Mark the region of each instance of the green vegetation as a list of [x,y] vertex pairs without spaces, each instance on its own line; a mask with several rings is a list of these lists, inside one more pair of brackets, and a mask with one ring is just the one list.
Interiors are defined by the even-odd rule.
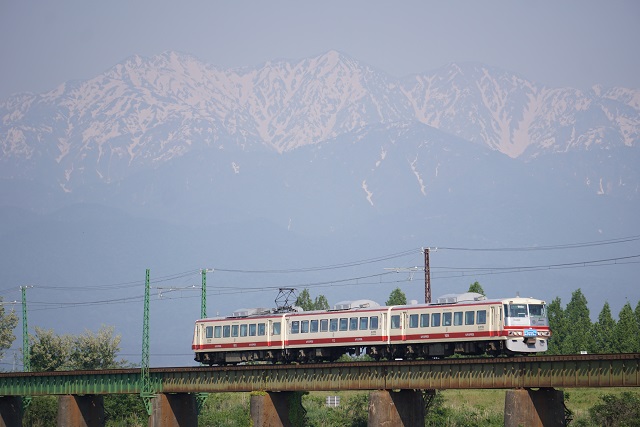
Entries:
[[309,291],[306,289],[304,289],[297,298],[294,305],[300,307],[305,311],[322,310],[328,310],[330,307],[327,299],[324,295],[320,295],[312,302]]
[[407,300],[406,295],[402,292],[400,288],[395,288],[390,294],[389,298],[385,303],[385,305],[389,306],[394,305],[405,305],[407,304]]
[[575,354],[584,351],[591,353],[627,353],[640,352],[640,300],[634,312],[629,301],[624,305],[618,316],[618,321],[613,319],[609,303],[605,302],[596,322],[592,323],[590,319],[590,314],[586,298],[579,289],[573,292],[571,300],[563,310],[560,298],[555,298],[548,306],[549,323],[552,333],[547,354]]
[[16,314],[13,310],[7,314],[2,303],[2,299],[0,296],[0,360],[4,355],[4,351],[10,348],[12,344],[15,339],[13,332],[18,323],[18,318]]
[[468,291],[468,292],[477,293],[482,295],[486,295],[482,287],[478,281],[476,281],[470,285]]

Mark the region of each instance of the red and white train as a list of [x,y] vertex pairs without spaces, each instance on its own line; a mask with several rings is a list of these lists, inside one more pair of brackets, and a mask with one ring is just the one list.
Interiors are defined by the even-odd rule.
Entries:
[[443,357],[455,354],[472,355],[488,354],[493,355],[545,352],[550,334],[545,301],[519,297],[489,300],[480,294],[466,293],[457,295],[445,295],[432,304],[416,304],[397,306],[380,306],[373,301],[361,300],[336,304],[333,310],[276,312],[266,309],[237,310],[232,317],[196,320],[192,346],[196,361],[206,364],[231,364],[254,361],[280,362],[284,363],[295,362],[332,361],[346,353],[357,354],[364,352],[374,358],[403,359]]

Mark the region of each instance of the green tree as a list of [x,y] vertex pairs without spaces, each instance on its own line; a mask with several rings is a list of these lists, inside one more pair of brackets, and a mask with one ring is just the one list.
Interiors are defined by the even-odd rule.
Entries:
[[395,305],[405,305],[407,304],[407,300],[406,296],[402,291],[400,288],[395,288],[390,294],[389,299],[384,303],[388,306]]
[[75,337],[73,345],[73,350],[69,357],[71,368],[81,370],[106,369],[122,367],[126,362],[115,360],[120,349],[121,336],[118,335],[114,336],[114,326],[102,326],[96,334],[88,330],[83,334]]
[[640,350],[638,347],[638,336],[640,333],[640,328],[637,323],[636,318],[629,302],[627,302],[620,311],[614,333],[615,349],[616,352],[625,353],[632,353]]
[[300,307],[305,311],[320,310],[328,310],[330,307],[326,297],[323,295],[316,296],[315,300],[311,300],[311,296],[308,290],[304,289],[297,298],[294,305]]
[[637,304],[634,312],[637,322],[640,328],[640,299]]
[[589,311],[586,298],[580,288],[572,293],[572,297],[565,310],[565,317],[567,324],[571,326],[566,329],[566,335],[563,346],[563,350],[565,354],[575,354],[581,351],[586,351],[595,347],[592,332],[592,323],[590,319]]
[[640,426],[640,398],[637,394],[626,391],[622,393],[619,397],[611,394],[606,394],[601,397],[602,402],[592,407],[589,411],[591,419],[594,425],[605,426]]
[[7,315],[5,312],[4,306],[2,303],[2,299],[0,296],[0,360],[4,355],[5,350],[9,349],[15,339],[14,330],[18,323],[18,318],[14,310],[11,310]]
[[72,351],[73,343],[73,338],[68,335],[58,335],[51,329],[43,329],[35,326],[35,335],[29,335],[30,345],[30,362],[32,371],[55,371],[69,369],[69,359]]
[[564,340],[567,335],[565,313],[562,307],[561,300],[558,296],[547,306],[549,322],[549,326],[552,332],[552,336],[549,341],[548,352],[550,354],[563,354],[563,346]]
[[308,289],[304,289],[299,295],[296,300],[295,302],[295,306],[301,307],[304,311],[309,311],[313,310],[314,307],[313,302],[310,296]]
[[485,295],[485,293],[482,287],[478,281],[475,281],[474,283],[469,286],[469,288],[468,292],[478,293],[482,295]]
[[323,295],[319,295],[319,296],[315,298],[314,305],[314,309],[317,310],[328,310],[330,307],[326,297]]
[[605,302],[603,307],[599,315],[598,320],[593,326],[594,346],[588,350],[594,353],[611,353],[615,351],[614,334],[616,323],[612,316],[609,303]]

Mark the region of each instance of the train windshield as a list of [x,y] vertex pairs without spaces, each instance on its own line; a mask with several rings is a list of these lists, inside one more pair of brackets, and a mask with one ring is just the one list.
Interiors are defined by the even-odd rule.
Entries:
[[505,304],[505,316],[508,317],[520,318],[525,317],[547,317],[546,306],[543,304]]
[[542,304],[530,304],[528,305],[529,311],[529,316],[534,317],[547,317],[546,305]]

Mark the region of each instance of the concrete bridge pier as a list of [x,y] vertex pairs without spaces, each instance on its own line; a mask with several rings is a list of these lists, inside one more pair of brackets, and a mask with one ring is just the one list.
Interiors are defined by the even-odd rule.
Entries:
[[67,427],[101,427],[105,425],[103,395],[62,395],[58,397],[58,406],[57,425]]
[[385,426],[402,427],[424,426],[425,416],[425,406],[423,396],[421,390],[401,390],[396,392],[389,390],[380,390],[376,391],[372,391],[369,396],[369,407],[368,426],[375,427]]
[[197,408],[196,395],[193,393],[177,393],[173,394],[161,393],[152,399],[152,413],[148,423],[148,427],[197,427],[198,423],[197,416]]
[[504,423],[504,427],[546,427],[565,426],[565,416],[564,397],[563,392],[550,388],[541,388],[537,390],[525,389],[507,390],[505,398]]
[[5,427],[22,426],[23,413],[22,406],[22,398],[19,396],[5,396],[0,398],[0,427]]
[[263,394],[252,395],[250,402],[250,416],[254,427],[294,427],[303,426],[306,413],[302,405],[302,392],[267,392]]

